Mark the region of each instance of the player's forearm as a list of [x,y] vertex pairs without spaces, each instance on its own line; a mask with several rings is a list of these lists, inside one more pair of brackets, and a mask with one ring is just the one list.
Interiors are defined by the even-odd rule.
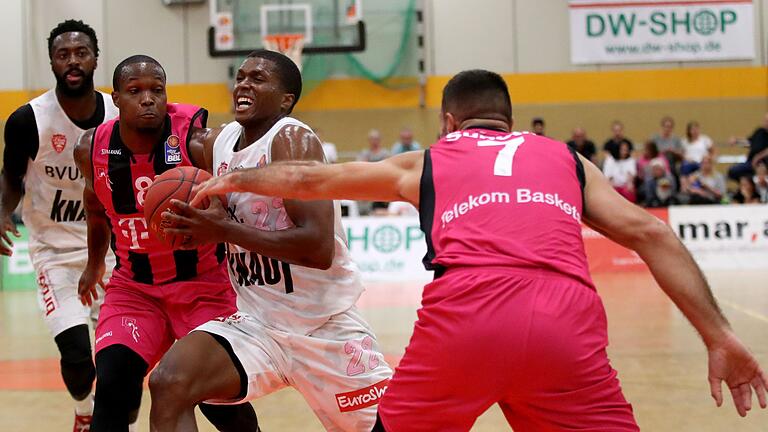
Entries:
[[293,264],[311,268],[326,269],[330,267],[334,254],[334,242],[332,237],[319,235],[316,230],[303,227],[297,227],[284,230],[272,231],[263,231],[250,226],[232,221],[227,221],[228,227],[224,232],[223,241],[240,246],[248,250],[289,264]]
[[111,237],[111,231],[109,227],[107,215],[102,212],[90,212],[86,211],[87,231],[88,259],[87,267],[103,265],[110,243]]
[[7,172],[3,171],[0,177],[0,188],[2,188],[0,194],[0,216],[4,219],[8,218],[17,207],[22,195],[22,182],[18,179],[11,178]]
[[655,279],[662,289],[666,293],[698,331],[708,346],[723,337],[724,333],[730,330],[730,326],[720,310],[701,271],[688,251],[669,228],[660,221],[654,221],[653,226],[639,230],[644,232],[630,245],[648,265]]

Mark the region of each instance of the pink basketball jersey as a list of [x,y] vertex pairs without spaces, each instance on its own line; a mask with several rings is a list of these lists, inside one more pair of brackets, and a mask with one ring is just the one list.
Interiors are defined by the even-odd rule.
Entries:
[[120,138],[119,129],[119,117],[96,128],[92,145],[93,188],[106,210],[112,232],[112,248],[118,261],[112,274],[144,284],[160,284],[172,281],[183,281],[204,273],[223,262],[224,252],[223,245],[207,245],[194,250],[174,250],[150,234],[144,215],[144,201],[146,193],[157,175],[178,166],[192,166],[187,147],[192,127],[205,127],[207,111],[193,105],[169,104],[162,138],[151,154],[133,154]]
[[420,201],[421,224],[427,239],[428,251],[424,261],[426,267],[436,271],[437,278],[446,270],[454,268],[496,268],[535,273],[543,270],[572,278],[593,287],[589,273],[581,233],[584,175],[582,164],[566,144],[526,132],[506,132],[484,129],[469,129],[448,134],[425,152]]

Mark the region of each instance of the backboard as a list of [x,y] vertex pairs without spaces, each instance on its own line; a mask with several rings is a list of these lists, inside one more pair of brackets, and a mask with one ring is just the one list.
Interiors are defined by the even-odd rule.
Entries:
[[226,57],[247,55],[252,50],[263,47],[263,40],[268,36],[276,34],[302,34],[304,41],[303,54],[310,54],[356,52],[365,50],[366,42],[366,33],[363,18],[363,0],[210,0],[209,54],[213,57]]

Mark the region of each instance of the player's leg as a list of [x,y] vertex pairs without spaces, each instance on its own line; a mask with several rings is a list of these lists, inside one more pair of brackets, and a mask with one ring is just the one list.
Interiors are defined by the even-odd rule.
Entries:
[[95,404],[91,432],[127,432],[129,424],[134,423],[138,415],[142,393],[143,379],[148,369],[148,363],[138,354],[130,348],[124,345],[116,344],[97,351],[96,358],[97,382]]
[[334,316],[310,335],[297,335],[274,330],[269,332],[287,352],[287,379],[301,393],[325,428],[330,431],[370,432],[376,421],[378,402],[385,391],[392,373],[378,347],[375,335],[356,309],[352,308],[348,311]]
[[164,315],[159,307],[159,303],[147,293],[154,291],[149,287],[126,281],[116,281],[113,277],[107,290],[97,326],[95,346],[97,379],[93,422],[91,432],[127,431],[130,423],[135,422],[140,404],[142,391],[143,378],[170,346],[172,342],[169,326]]
[[[197,430],[194,415],[194,408],[196,404],[209,399],[230,400],[238,400],[244,398],[247,387],[247,377],[239,360],[231,354],[231,346],[226,339],[201,331],[194,331],[177,342],[165,355],[158,366],[150,376],[150,389],[152,397],[152,407],[150,417],[153,430],[164,432]],[[220,420],[221,409],[214,409],[205,408],[203,412],[212,413],[215,420]],[[234,428],[229,430],[257,431],[259,426],[255,423],[244,428]]]
[[[530,320],[525,312],[531,307],[532,299],[525,295],[525,287],[510,285],[507,277],[466,270],[447,273],[425,287],[422,303],[410,342],[379,405],[379,415],[386,430],[465,432],[470,429],[478,417],[503,396],[508,388],[529,377],[522,376],[515,370],[524,356],[526,338]],[[505,306],[512,304],[517,308],[513,313]]]
[[623,396],[615,370],[611,367],[606,352],[607,342],[607,322],[602,302],[594,290],[574,282],[539,278],[531,283],[528,290],[536,296],[526,348],[526,359],[520,364],[527,375],[537,379],[521,381],[522,385],[510,388],[510,393],[499,404],[514,430],[570,430],[627,432],[639,430],[634,418],[631,406]]
[[[175,337],[183,340],[192,330],[209,321],[221,317],[222,321],[236,311],[236,298],[225,269],[220,268],[200,275],[190,280],[168,284],[166,290],[170,293],[165,300],[165,307],[168,312]],[[227,405],[217,406],[200,404],[201,412],[219,431],[251,431],[258,430],[258,424],[255,411],[250,403],[236,405]],[[227,340],[222,338],[219,342],[232,356],[232,363],[239,365],[240,361],[232,352],[232,348]],[[163,378],[158,375],[157,380]]]
[[91,417],[93,409],[93,399],[92,392],[94,379],[96,374],[91,352],[90,334],[88,325],[89,317],[89,309],[82,305],[77,297],[77,284],[81,267],[72,265],[42,265],[37,268],[39,290],[38,298],[43,314],[45,322],[52,334],[60,355],[61,374],[66,387],[75,402],[75,427],[84,427],[91,423]]

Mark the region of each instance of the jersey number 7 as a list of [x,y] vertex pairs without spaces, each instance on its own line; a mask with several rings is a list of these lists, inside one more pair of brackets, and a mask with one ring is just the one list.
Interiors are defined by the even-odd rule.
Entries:
[[504,176],[508,177],[512,175],[512,169],[514,157],[518,149],[525,141],[524,137],[517,137],[510,140],[502,141],[484,140],[476,142],[479,147],[496,146],[505,146],[498,152],[494,166],[494,176]]

